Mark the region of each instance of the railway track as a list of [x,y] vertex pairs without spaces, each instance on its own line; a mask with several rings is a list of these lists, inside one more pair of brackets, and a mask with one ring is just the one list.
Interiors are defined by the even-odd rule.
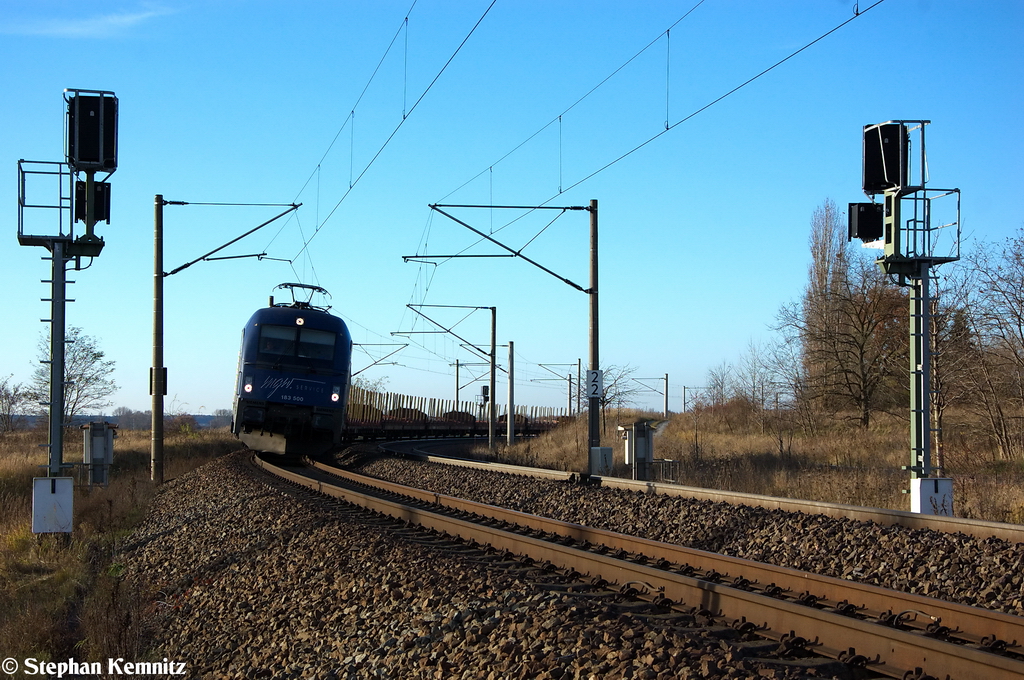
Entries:
[[570,575],[591,574],[592,586],[607,589],[611,584],[629,596],[645,598],[658,607],[681,615],[701,616],[758,636],[793,650],[834,659],[877,676],[900,678],[1024,678],[1024,662],[1018,642],[1024,641],[1024,619],[1006,614],[652,541],[512,511],[365,477],[321,464],[298,470],[284,469],[256,459],[265,470],[294,483],[380,513],[528,559],[535,564],[566,570]]
[[[921,514],[895,510],[778,497],[701,488],[662,482],[639,481],[621,478],[594,476],[593,481],[601,486],[626,490],[667,495],[793,512],[799,512],[875,523],[884,526],[898,525],[913,529],[928,529],[950,533],[961,533],[979,538],[995,537],[1013,543],[1024,543],[1024,526],[990,521]],[[443,446],[443,442],[419,442],[405,441],[384,443],[380,449],[408,458],[427,462],[535,477],[540,479],[565,480],[575,477],[575,473],[473,460],[431,453],[431,448]]]

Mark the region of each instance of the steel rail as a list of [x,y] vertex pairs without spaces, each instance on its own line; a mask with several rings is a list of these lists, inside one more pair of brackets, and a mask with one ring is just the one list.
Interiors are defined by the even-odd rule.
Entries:
[[[737,621],[762,622],[777,640],[781,631],[795,631],[814,641],[815,652],[836,658],[878,659],[869,664],[873,672],[900,678],[919,669],[929,673],[960,679],[1004,677],[1024,679],[1024,662],[968,646],[958,645],[912,632],[884,626],[836,613],[634,562],[473,522],[335,485],[278,467],[256,458],[259,465],[276,475],[292,482],[383,514],[498,548],[518,553],[527,552],[533,559],[549,562],[562,568],[595,574],[607,580],[625,584],[641,582],[664,597]],[[439,504],[443,495],[425,492]],[[569,524],[578,531],[587,527]]]
[[610,549],[663,560],[711,575],[715,580],[742,584],[743,588],[771,592],[773,597],[812,602],[817,606],[836,609],[924,632],[943,630],[943,634],[966,643],[999,647],[1015,647],[1024,642],[1024,618],[1004,613],[876,586],[676,545],[562,521],[440,494],[362,475],[320,463],[313,463],[312,467],[333,476],[457,511],[476,514],[536,531],[561,536],[582,543],[606,546]]
[[[1024,543],[1024,525],[954,517],[946,517],[880,508],[875,508],[709,489],[666,483],[634,480],[605,476],[594,476],[592,480],[604,487],[750,506],[873,522],[886,526],[899,525],[914,529],[929,529],[951,533],[959,532],[979,538],[995,537],[1013,543]],[[383,450],[394,450],[402,455],[430,462],[550,479],[566,480],[578,473],[471,460],[427,453],[420,442],[419,449],[398,450],[396,441],[380,445]]]

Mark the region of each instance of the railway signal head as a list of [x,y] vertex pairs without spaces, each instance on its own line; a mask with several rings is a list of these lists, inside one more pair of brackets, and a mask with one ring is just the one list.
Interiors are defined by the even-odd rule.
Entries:
[[66,156],[68,166],[75,171],[100,171],[113,173],[117,167],[118,100],[113,92],[71,89],[67,89],[65,98],[67,103],[67,118]]

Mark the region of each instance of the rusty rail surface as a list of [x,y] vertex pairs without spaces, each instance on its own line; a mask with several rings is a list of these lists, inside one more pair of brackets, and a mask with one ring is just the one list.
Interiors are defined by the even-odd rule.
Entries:
[[[606,476],[593,479],[602,486],[627,490],[767,508],[872,522],[885,526],[898,525],[914,529],[929,529],[951,533],[959,532],[979,538],[995,537],[1013,543],[1024,543],[1024,525],[963,518],[926,515],[912,512],[770,496],[701,488],[661,482],[642,481]],[[432,445],[421,442],[389,442],[381,445],[381,449],[424,461],[548,479],[565,480],[577,473],[472,460],[429,453],[425,450]]]
[[[715,613],[730,620],[752,622],[766,638],[779,639],[792,632],[813,641],[816,654],[868,664],[870,671],[899,679],[918,670],[955,679],[1024,678],[1024,660],[997,652],[1024,639],[1024,619],[999,613],[660,543],[535,516],[368,478],[321,464],[300,472],[286,470],[256,458],[259,465],[281,478],[380,513],[500,549],[529,555],[532,559],[623,584],[639,584],[671,600]],[[345,483],[373,487],[364,491],[332,484],[328,475],[342,478]],[[413,501],[383,499],[375,489],[406,497]],[[476,515],[476,520],[451,516],[451,511]],[[481,525],[480,517],[493,518],[494,522]],[[524,527],[515,531],[496,522]],[[520,533],[525,529],[543,537]]]

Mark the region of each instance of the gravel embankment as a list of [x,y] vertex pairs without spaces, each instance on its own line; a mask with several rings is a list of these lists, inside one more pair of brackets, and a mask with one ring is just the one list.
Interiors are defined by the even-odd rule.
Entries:
[[[188,678],[806,678],[799,668],[745,658],[748,654],[771,655],[763,647],[741,650],[736,632],[667,623],[587,595],[572,595],[550,584],[550,577],[488,565],[480,553],[449,550],[414,533],[387,531],[328,500],[288,491],[249,468],[243,453],[233,454],[163,486],[145,520],[117,558],[124,566],[123,577],[150,595],[153,605],[146,621],[152,640],[151,657],[187,663]],[[531,486],[534,503],[554,490]]]
[[983,540],[960,534],[882,526],[872,523],[715,502],[576,485],[393,458],[380,458],[363,465],[359,472],[411,486],[571,522],[826,575],[868,583],[1024,616],[1024,543],[1012,544],[993,538]]

